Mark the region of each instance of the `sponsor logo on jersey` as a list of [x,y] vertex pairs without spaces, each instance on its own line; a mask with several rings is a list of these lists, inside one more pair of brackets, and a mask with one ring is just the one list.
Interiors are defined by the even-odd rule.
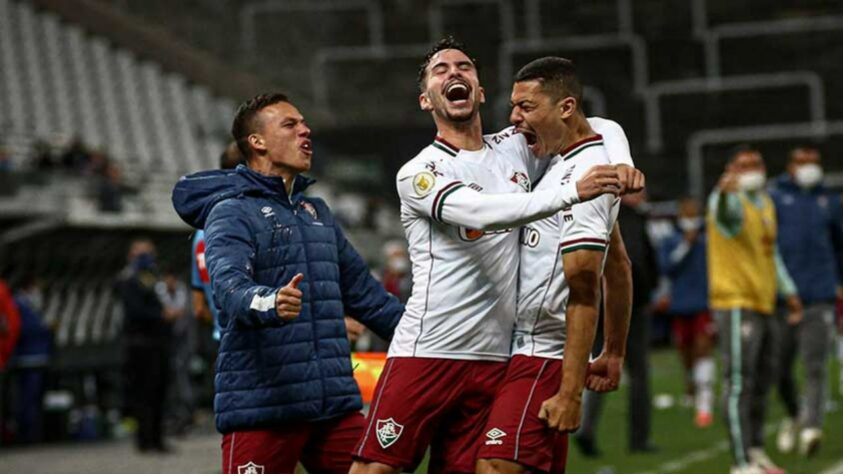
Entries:
[[534,248],[539,244],[540,240],[540,233],[537,229],[527,226],[522,227],[520,234],[520,243],[525,246],[532,248]]
[[265,206],[261,208],[261,211],[265,218],[269,218],[269,217],[274,215],[273,208],[269,206]]
[[314,220],[318,220],[318,215],[314,205],[309,202],[303,201],[302,200],[301,205],[301,206]]
[[485,441],[485,445],[502,445],[504,441],[500,440],[508,434],[498,428],[493,428],[486,433],[487,440]]
[[255,463],[250,461],[250,462],[244,465],[237,466],[238,474],[264,474],[264,466],[255,464]]
[[484,231],[472,229],[468,229],[463,227],[459,227],[458,231],[460,239],[468,242],[475,241],[487,235],[502,234],[508,233],[512,231],[512,229],[506,229],[495,231]]
[[420,197],[427,196],[434,188],[436,180],[435,176],[432,172],[422,171],[413,176],[413,188],[416,194]]
[[443,173],[437,170],[436,165],[436,163],[431,161],[432,162],[428,162],[425,164],[425,168],[429,171],[435,176],[443,176]]
[[527,175],[521,172],[515,171],[509,180],[517,184],[526,192],[530,192],[531,185],[530,181]]
[[385,420],[378,419],[376,425],[376,433],[378,441],[382,448],[386,449],[397,441],[400,437],[403,431],[404,426],[399,424],[392,418],[389,418]]
[[576,166],[575,164],[572,164],[565,172],[561,180],[561,185],[565,185],[569,183],[572,177],[574,170]]

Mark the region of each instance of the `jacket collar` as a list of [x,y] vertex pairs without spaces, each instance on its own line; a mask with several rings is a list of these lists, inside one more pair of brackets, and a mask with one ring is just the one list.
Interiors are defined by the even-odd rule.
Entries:
[[[236,172],[243,176],[253,184],[252,189],[260,194],[266,194],[286,196],[284,179],[280,177],[268,176],[259,173],[242,164],[237,166]],[[291,201],[295,201],[309,186],[316,182],[315,179],[302,175],[297,175],[292,188]]]

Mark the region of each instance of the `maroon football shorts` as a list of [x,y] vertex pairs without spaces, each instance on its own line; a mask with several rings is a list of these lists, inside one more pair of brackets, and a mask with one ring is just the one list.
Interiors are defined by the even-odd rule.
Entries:
[[245,431],[237,431],[225,434],[222,442],[223,474],[295,474],[297,462],[301,462],[309,472],[332,474],[348,474],[352,461],[351,453],[363,430],[364,418],[360,412],[354,412],[339,418],[325,421],[288,423],[277,428]]
[[539,471],[557,474],[564,472],[567,459],[568,435],[551,429],[538,417],[542,403],[558,393],[562,376],[562,360],[515,355],[510,362],[505,378],[497,394],[483,432],[478,454],[478,459],[500,459],[515,462]]
[[379,379],[367,419],[365,431],[354,452],[354,458],[366,462],[375,462],[407,470],[414,469],[422,459],[428,446],[431,447],[430,469],[435,472],[474,473],[478,444],[493,398],[506,372],[507,362],[436,359],[428,358],[390,357]]

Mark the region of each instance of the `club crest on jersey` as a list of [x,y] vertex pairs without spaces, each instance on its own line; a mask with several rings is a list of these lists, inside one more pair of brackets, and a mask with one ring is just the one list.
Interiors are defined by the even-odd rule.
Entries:
[[525,192],[529,192],[531,187],[530,181],[527,175],[521,172],[515,171],[509,180],[519,185]]
[[416,194],[420,197],[426,196],[428,194],[433,190],[436,179],[432,172],[422,171],[413,176],[413,188]]
[[264,466],[255,464],[255,463],[250,461],[250,462],[244,465],[237,466],[238,474],[264,474]]
[[311,203],[305,201],[301,201],[301,206],[314,220],[318,220],[318,216],[317,212],[315,208]]
[[378,419],[376,426],[376,433],[378,441],[382,448],[386,449],[397,441],[402,434],[404,426],[399,424],[393,419],[393,418],[389,418],[385,420]]

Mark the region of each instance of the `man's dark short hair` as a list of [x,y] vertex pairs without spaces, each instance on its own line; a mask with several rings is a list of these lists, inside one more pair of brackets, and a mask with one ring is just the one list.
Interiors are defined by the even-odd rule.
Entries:
[[244,102],[239,106],[232,125],[231,133],[238,147],[244,158],[249,159],[251,152],[248,142],[248,136],[256,131],[257,125],[256,117],[261,110],[269,106],[282,102],[290,102],[288,98],[285,94],[277,92],[260,94]]
[[236,168],[237,165],[241,164],[245,164],[246,161],[236,141],[231,141],[220,155],[219,162],[219,169],[231,169]]
[[729,156],[728,163],[732,163],[736,161],[739,156],[746,153],[756,153],[761,155],[760,150],[756,147],[750,144],[746,143],[742,143],[733,147]]
[[452,49],[463,52],[469,58],[476,68],[478,67],[476,59],[471,56],[466,50],[465,45],[457,40],[452,36],[448,36],[443,38],[433,45],[428,52],[419,67],[417,80],[420,90],[423,91],[426,89],[427,71],[431,59],[438,53],[443,50]]
[[543,57],[530,62],[519,70],[515,77],[515,82],[537,81],[541,84],[542,90],[556,100],[572,97],[577,100],[578,105],[582,103],[582,86],[576,74],[576,67],[571,60],[559,57]]

